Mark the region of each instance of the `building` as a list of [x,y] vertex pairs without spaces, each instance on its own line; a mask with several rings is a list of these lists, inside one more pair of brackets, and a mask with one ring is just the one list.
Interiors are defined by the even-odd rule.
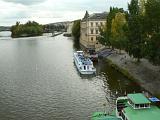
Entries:
[[95,49],[97,51],[102,48],[102,45],[98,42],[97,38],[99,35],[99,27],[104,26],[106,22],[107,13],[106,12],[100,13],[96,13],[89,15],[87,11],[86,12],[86,13],[84,17],[81,22],[81,27],[80,34],[81,32],[80,39],[80,44],[87,49]]
[[74,22],[68,22],[67,27],[67,33],[66,31],[63,35],[67,37],[71,37],[72,35],[72,29]]
[[72,29],[74,22],[70,22],[67,27],[67,32],[68,34],[72,34]]

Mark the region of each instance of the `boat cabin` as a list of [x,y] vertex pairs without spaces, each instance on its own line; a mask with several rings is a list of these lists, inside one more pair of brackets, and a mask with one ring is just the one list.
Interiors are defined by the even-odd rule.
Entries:
[[[120,99],[123,101],[118,100],[117,103],[117,116],[123,120],[160,120],[160,109],[156,106],[147,98],[142,93],[139,93],[135,94],[128,94],[126,98],[127,100],[127,102],[124,101],[124,99]],[[153,100],[153,98],[150,100],[155,101],[160,101],[154,98]],[[123,105],[121,109],[121,104]]]
[[149,99],[146,98],[143,94],[139,93],[135,94],[128,94],[127,98],[128,96],[128,101],[130,105],[131,105],[133,109],[141,109],[150,108],[151,101],[150,103]]

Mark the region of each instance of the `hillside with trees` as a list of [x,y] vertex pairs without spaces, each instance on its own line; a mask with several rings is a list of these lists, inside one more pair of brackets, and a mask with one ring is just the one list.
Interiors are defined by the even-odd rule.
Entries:
[[29,21],[25,24],[20,24],[20,22],[16,22],[16,25],[13,25],[11,28],[11,32],[12,32],[11,36],[14,38],[21,37],[28,37],[35,36],[39,36],[43,34],[43,26],[34,21],[30,22],[32,21]]

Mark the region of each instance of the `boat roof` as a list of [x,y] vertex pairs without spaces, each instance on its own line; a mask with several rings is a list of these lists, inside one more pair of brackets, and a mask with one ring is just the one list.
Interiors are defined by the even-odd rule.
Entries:
[[92,117],[92,120],[120,120],[122,119],[115,117],[117,116],[110,115],[106,115],[102,112],[95,112]]
[[150,108],[142,109],[133,109],[127,102],[128,106],[127,104],[128,107],[124,108],[124,113],[126,117],[127,115],[128,120],[160,120],[160,109],[156,106],[152,106],[152,104]]
[[158,98],[154,97],[148,99],[151,101],[154,102],[160,102],[160,100]]
[[79,60],[85,65],[92,65],[93,63],[92,62],[88,57],[84,57],[83,55],[78,55]]
[[128,94],[127,97],[135,104],[147,104],[152,103],[148,100],[150,99],[148,99],[144,96],[145,95],[141,93],[138,93],[134,94]]

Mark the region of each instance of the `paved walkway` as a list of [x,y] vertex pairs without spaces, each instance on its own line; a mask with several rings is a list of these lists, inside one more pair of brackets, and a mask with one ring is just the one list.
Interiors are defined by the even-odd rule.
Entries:
[[149,91],[153,94],[155,94],[159,96],[160,96],[160,66],[155,66],[153,65],[145,59],[142,59],[140,63],[139,64],[135,62],[135,60],[129,56],[126,52],[122,51],[122,54],[118,54],[114,52],[114,53],[108,56],[107,58],[113,62],[115,64],[119,66],[119,67],[124,69],[128,71],[134,78],[138,80],[137,82],[144,88]]

